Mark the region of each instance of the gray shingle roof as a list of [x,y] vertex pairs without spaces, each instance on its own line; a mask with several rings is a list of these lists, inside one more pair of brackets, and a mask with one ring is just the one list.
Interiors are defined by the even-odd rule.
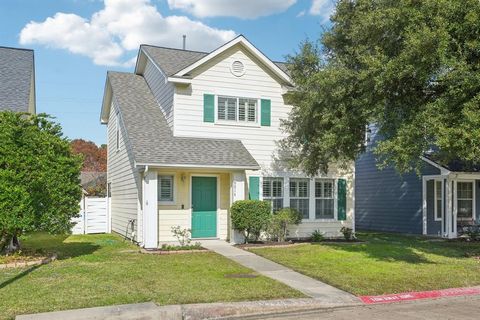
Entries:
[[[145,51],[154,61],[166,74],[167,76],[171,76],[183,69],[194,63],[210,53],[205,52],[193,51],[170,48],[159,47],[147,45],[142,45],[141,48],[143,48]],[[289,75],[288,69],[287,68],[288,64],[284,62],[273,62],[276,66]]]
[[34,54],[33,50],[0,47],[0,111],[9,110],[21,112],[25,112],[29,111],[30,93],[31,92],[32,78],[34,74]]
[[174,137],[161,110],[158,105],[145,80],[142,76],[129,73],[109,72],[108,77],[113,93],[114,101],[120,110],[121,115],[135,159],[136,163],[174,165],[259,168],[258,164],[241,142],[237,140],[192,138]]

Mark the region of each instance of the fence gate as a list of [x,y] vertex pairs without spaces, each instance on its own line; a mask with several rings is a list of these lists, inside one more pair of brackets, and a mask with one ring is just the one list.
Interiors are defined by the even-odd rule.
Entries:
[[72,228],[72,234],[83,234],[100,233],[104,233],[108,232],[108,224],[107,201],[107,197],[83,197],[80,204],[81,208],[79,213],[81,217],[75,218],[72,221],[77,224]]

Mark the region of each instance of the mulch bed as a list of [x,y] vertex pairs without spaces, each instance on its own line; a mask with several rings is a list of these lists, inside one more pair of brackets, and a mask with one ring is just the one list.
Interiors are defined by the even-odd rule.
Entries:
[[204,248],[199,248],[201,249],[173,250],[168,250],[154,249],[150,250],[142,249],[139,251],[144,254],[153,254],[162,255],[179,254],[198,253],[210,252],[208,250]]
[[15,259],[7,263],[0,264],[0,269],[19,268],[21,267],[36,266],[47,264],[57,259],[57,254],[53,254],[49,256],[39,257],[29,257],[27,256],[23,257],[21,256],[15,257]]
[[297,239],[283,242],[269,241],[263,241],[253,242],[246,244],[238,244],[234,246],[242,249],[259,248],[282,247],[287,247],[294,246],[302,244],[306,244],[339,243],[352,244],[359,243],[363,243],[366,241],[355,239],[357,240],[346,240],[342,238],[334,238],[330,239],[326,239],[319,242],[313,242],[309,240],[305,239]]

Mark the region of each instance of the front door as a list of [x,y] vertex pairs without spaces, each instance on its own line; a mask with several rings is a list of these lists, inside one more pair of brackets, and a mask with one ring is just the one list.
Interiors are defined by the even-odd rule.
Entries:
[[217,231],[217,177],[192,177],[192,234],[192,238],[202,238],[217,237]]

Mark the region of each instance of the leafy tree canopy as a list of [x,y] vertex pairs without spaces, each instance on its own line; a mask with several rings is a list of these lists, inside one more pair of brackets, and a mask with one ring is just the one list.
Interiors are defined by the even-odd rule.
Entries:
[[455,159],[470,163],[479,162],[480,153],[480,0],[339,0],[332,18],[332,27],[325,31],[318,42],[304,41],[299,53],[289,58],[292,76],[297,88],[286,99],[294,106],[289,119],[282,124],[289,137],[282,141],[282,146],[291,152],[293,164],[301,167],[310,174],[328,170],[329,163],[347,163],[353,160],[363,151],[367,125],[374,124],[382,138],[375,150],[381,166],[392,165],[401,173],[420,168],[421,162],[420,157],[430,150],[435,150],[435,156],[440,163],[447,163]]
[[106,172],[107,168],[107,146],[104,144],[99,147],[92,141],[88,141],[81,139],[75,139],[71,141],[71,146],[74,153],[82,155],[84,160],[83,162],[82,171],[91,172]]
[[44,231],[54,233],[61,233],[68,232],[72,225],[71,218],[78,214],[81,195],[81,190],[79,178],[81,163],[81,158],[72,154],[69,141],[62,137],[61,126],[50,121],[48,116],[42,114],[35,116],[25,114],[9,112],[0,112],[0,253],[18,242],[17,237],[25,232],[36,231]]

